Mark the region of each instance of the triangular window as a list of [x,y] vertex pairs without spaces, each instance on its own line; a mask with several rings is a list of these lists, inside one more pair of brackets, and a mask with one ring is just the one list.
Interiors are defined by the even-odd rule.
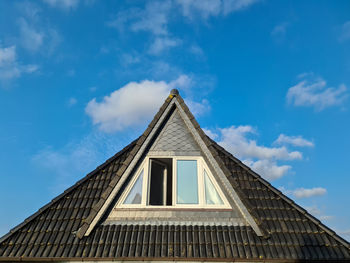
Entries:
[[141,204],[142,198],[142,186],[144,169],[142,169],[142,170],[131,188],[129,193],[125,199],[126,200],[122,203],[125,204]]
[[206,204],[211,205],[220,205],[224,204],[220,196],[208,175],[205,169],[204,170],[204,176],[205,194],[205,198]]

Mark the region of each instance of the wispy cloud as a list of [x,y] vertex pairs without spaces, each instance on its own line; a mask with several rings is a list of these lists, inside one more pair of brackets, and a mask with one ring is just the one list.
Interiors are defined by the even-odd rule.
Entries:
[[56,29],[52,27],[48,24],[43,22],[42,15],[42,10],[38,6],[31,2],[18,2],[17,7],[21,15],[17,20],[17,23],[19,31],[18,41],[18,45],[31,52],[40,52],[41,54],[50,55],[54,52],[57,47],[62,40],[62,36],[58,33]]
[[281,23],[275,26],[271,32],[271,35],[274,37],[280,38],[285,36],[286,32],[287,32],[287,28],[290,24],[288,22],[284,22],[282,23]]
[[193,44],[189,49],[190,52],[198,56],[203,56],[204,54],[204,53],[203,49],[199,46],[195,44]]
[[211,16],[216,16],[220,14],[222,10],[222,1],[220,0],[177,0],[176,2],[181,6],[183,15],[189,18],[193,18],[196,14],[202,15],[201,16],[206,19]]
[[302,80],[298,84],[288,89],[287,96],[286,96],[288,103],[295,106],[299,106],[314,107],[318,111],[322,110],[329,107],[342,105],[348,96],[347,89],[345,85],[341,83],[338,88],[328,87],[326,81],[320,77],[316,77],[312,74],[302,74]]
[[188,85],[188,79],[181,76],[172,82],[144,80],[140,82],[131,82],[113,92],[109,95],[104,97],[101,102],[97,102],[95,98],[88,103],[85,110],[88,115],[92,118],[94,124],[99,126],[102,131],[109,132],[121,131],[129,127],[142,125],[153,116],[162,104],[172,88],[180,88]]
[[198,15],[205,19],[207,19],[212,16],[227,15],[231,13],[243,10],[249,7],[258,2],[258,0],[176,0],[177,4],[181,5],[182,14],[187,17],[192,19]]
[[300,188],[293,190],[293,195],[297,198],[307,198],[315,196],[321,196],[326,194],[327,192],[328,191],[324,188],[320,187],[316,187],[314,188],[307,189],[305,188]]
[[280,190],[286,194],[288,195],[292,195],[298,199],[307,198],[318,196],[322,196],[326,194],[327,192],[327,190],[325,188],[321,187],[307,188],[303,188],[303,187],[292,190],[281,187]]
[[20,36],[22,46],[26,49],[33,52],[39,50],[43,43],[44,37],[44,33],[39,31],[32,26],[28,24],[28,23],[24,18],[20,18],[19,20]]
[[277,144],[288,144],[299,147],[313,147],[314,145],[314,143],[310,141],[305,139],[301,136],[288,136],[284,134],[280,134],[278,138],[276,139],[274,143]]
[[223,14],[226,15],[231,14],[229,13],[240,11],[246,9],[259,2],[261,0],[224,0],[222,1],[223,5],[222,10],[223,8]]
[[226,146],[225,148],[229,150],[233,153],[243,158],[251,158],[268,159],[285,160],[289,160],[302,159],[302,155],[300,152],[296,151],[289,152],[286,147],[269,147],[257,145],[257,141],[252,139],[248,139],[248,135],[256,133],[255,129],[251,126],[245,125],[247,126],[232,126],[228,128],[223,128],[219,129],[222,137],[220,144]]
[[233,126],[226,128],[218,128],[214,131],[210,131],[211,135],[210,137],[215,137],[219,144],[238,158],[240,158],[242,161],[267,179],[272,180],[277,179],[283,176],[291,169],[291,165],[279,165],[277,161],[290,161],[302,159],[302,153],[299,151],[289,151],[285,146],[279,147],[270,147],[259,145],[256,140],[249,137],[258,133],[256,131],[252,126],[246,125],[244,126]]
[[334,216],[328,215],[326,215],[322,214],[321,210],[315,206],[311,206],[313,207],[305,207],[305,208],[309,213],[318,218],[322,221],[325,221],[330,220],[334,218]]
[[350,239],[350,229],[346,230],[344,230],[336,231],[338,235],[339,234],[340,235],[347,240],[348,240],[349,243]]
[[121,31],[126,27],[135,32],[144,31],[149,32],[155,35],[167,35],[168,31],[167,27],[169,18],[168,14],[172,6],[172,2],[168,0],[169,1],[155,2],[147,2],[145,9],[135,8],[119,12],[116,16],[116,18],[108,22],[107,25],[115,28]]
[[185,102],[188,106],[193,115],[194,115],[197,117],[203,115],[211,110],[211,107],[208,100],[204,99],[202,101],[198,102],[189,99],[185,99]]
[[79,3],[79,0],[42,0],[50,6],[52,7],[56,7],[65,10],[69,10],[73,9],[77,7]]
[[250,168],[258,173],[265,178],[269,180],[274,180],[282,177],[286,175],[288,171],[292,168],[290,165],[278,165],[277,162],[269,159],[264,159],[255,161],[248,159],[242,161],[244,162],[244,163],[250,167]]
[[67,103],[68,107],[71,107],[75,105],[76,103],[77,105],[77,99],[73,97],[72,97],[68,99]]
[[77,141],[73,140],[61,147],[56,148],[51,146],[48,146],[36,153],[32,158],[32,164],[48,172],[52,177],[55,182],[53,191],[60,192],[76,180],[81,178],[90,171],[117,152],[120,149],[125,146],[126,141],[123,141],[121,137],[109,136],[100,132],[91,132]]
[[0,80],[3,81],[7,81],[20,77],[22,73],[32,73],[38,70],[38,66],[33,64],[24,65],[18,62],[17,57],[16,50],[16,46],[11,46],[2,48],[0,45]]
[[348,21],[344,23],[341,27],[339,38],[339,41],[342,42],[349,40],[350,40],[350,21]]
[[181,40],[173,38],[163,37],[157,37],[151,45],[149,49],[149,53],[153,55],[158,55],[164,51],[164,50],[168,50],[170,48],[178,46],[181,44]]

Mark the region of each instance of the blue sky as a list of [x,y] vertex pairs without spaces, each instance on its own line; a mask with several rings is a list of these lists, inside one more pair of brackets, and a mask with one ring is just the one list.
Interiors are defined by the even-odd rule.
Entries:
[[350,210],[345,208],[349,202],[350,124],[350,1],[201,0],[135,1],[53,0],[33,1],[0,1],[0,124],[0,162],[1,166],[0,203],[0,235],[4,234],[141,134],[172,88],[178,89],[204,129],[209,135],[290,197],[350,241]]

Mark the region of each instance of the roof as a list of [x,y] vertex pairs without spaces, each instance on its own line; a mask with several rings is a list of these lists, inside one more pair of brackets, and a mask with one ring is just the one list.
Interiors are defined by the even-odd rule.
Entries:
[[[220,260],[224,261],[263,260],[288,260],[292,261],[307,260],[339,260],[350,261],[350,244],[304,210],[212,140],[206,136],[179,95],[170,95],[146,130],[140,137],[52,201],[0,239],[0,261],[31,260],[147,260],[155,259],[162,260]],[[263,236],[258,236],[252,226],[154,225],[102,225],[102,217],[95,219],[127,169],[172,100],[176,100],[187,115],[231,184],[263,233]],[[85,235],[90,226],[93,231]]]

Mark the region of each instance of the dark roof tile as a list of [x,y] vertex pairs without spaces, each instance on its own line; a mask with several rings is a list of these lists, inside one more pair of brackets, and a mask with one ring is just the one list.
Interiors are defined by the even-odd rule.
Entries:
[[[252,228],[247,226],[159,225],[103,225],[101,219],[89,236],[76,236],[75,231],[85,232],[101,207],[115,186],[153,127],[162,114],[158,113],[143,135],[78,182],[11,231],[0,240],[0,260],[15,260],[33,258],[67,259],[72,258],[96,258],[101,257],[106,259],[127,258],[141,259],[162,258],[171,260],[179,258],[205,259],[209,258],[244,259],[294,259],[298,260],[313,259],[350,259],[349,244],[296,204],[247,167],[204,134],[180,97],[177,98],[219,164],[230,182],[248,209],[257,220],[261,229],[271,235],[257,236]],[[160,111],[165,110],[171,99],[167,99]]]

